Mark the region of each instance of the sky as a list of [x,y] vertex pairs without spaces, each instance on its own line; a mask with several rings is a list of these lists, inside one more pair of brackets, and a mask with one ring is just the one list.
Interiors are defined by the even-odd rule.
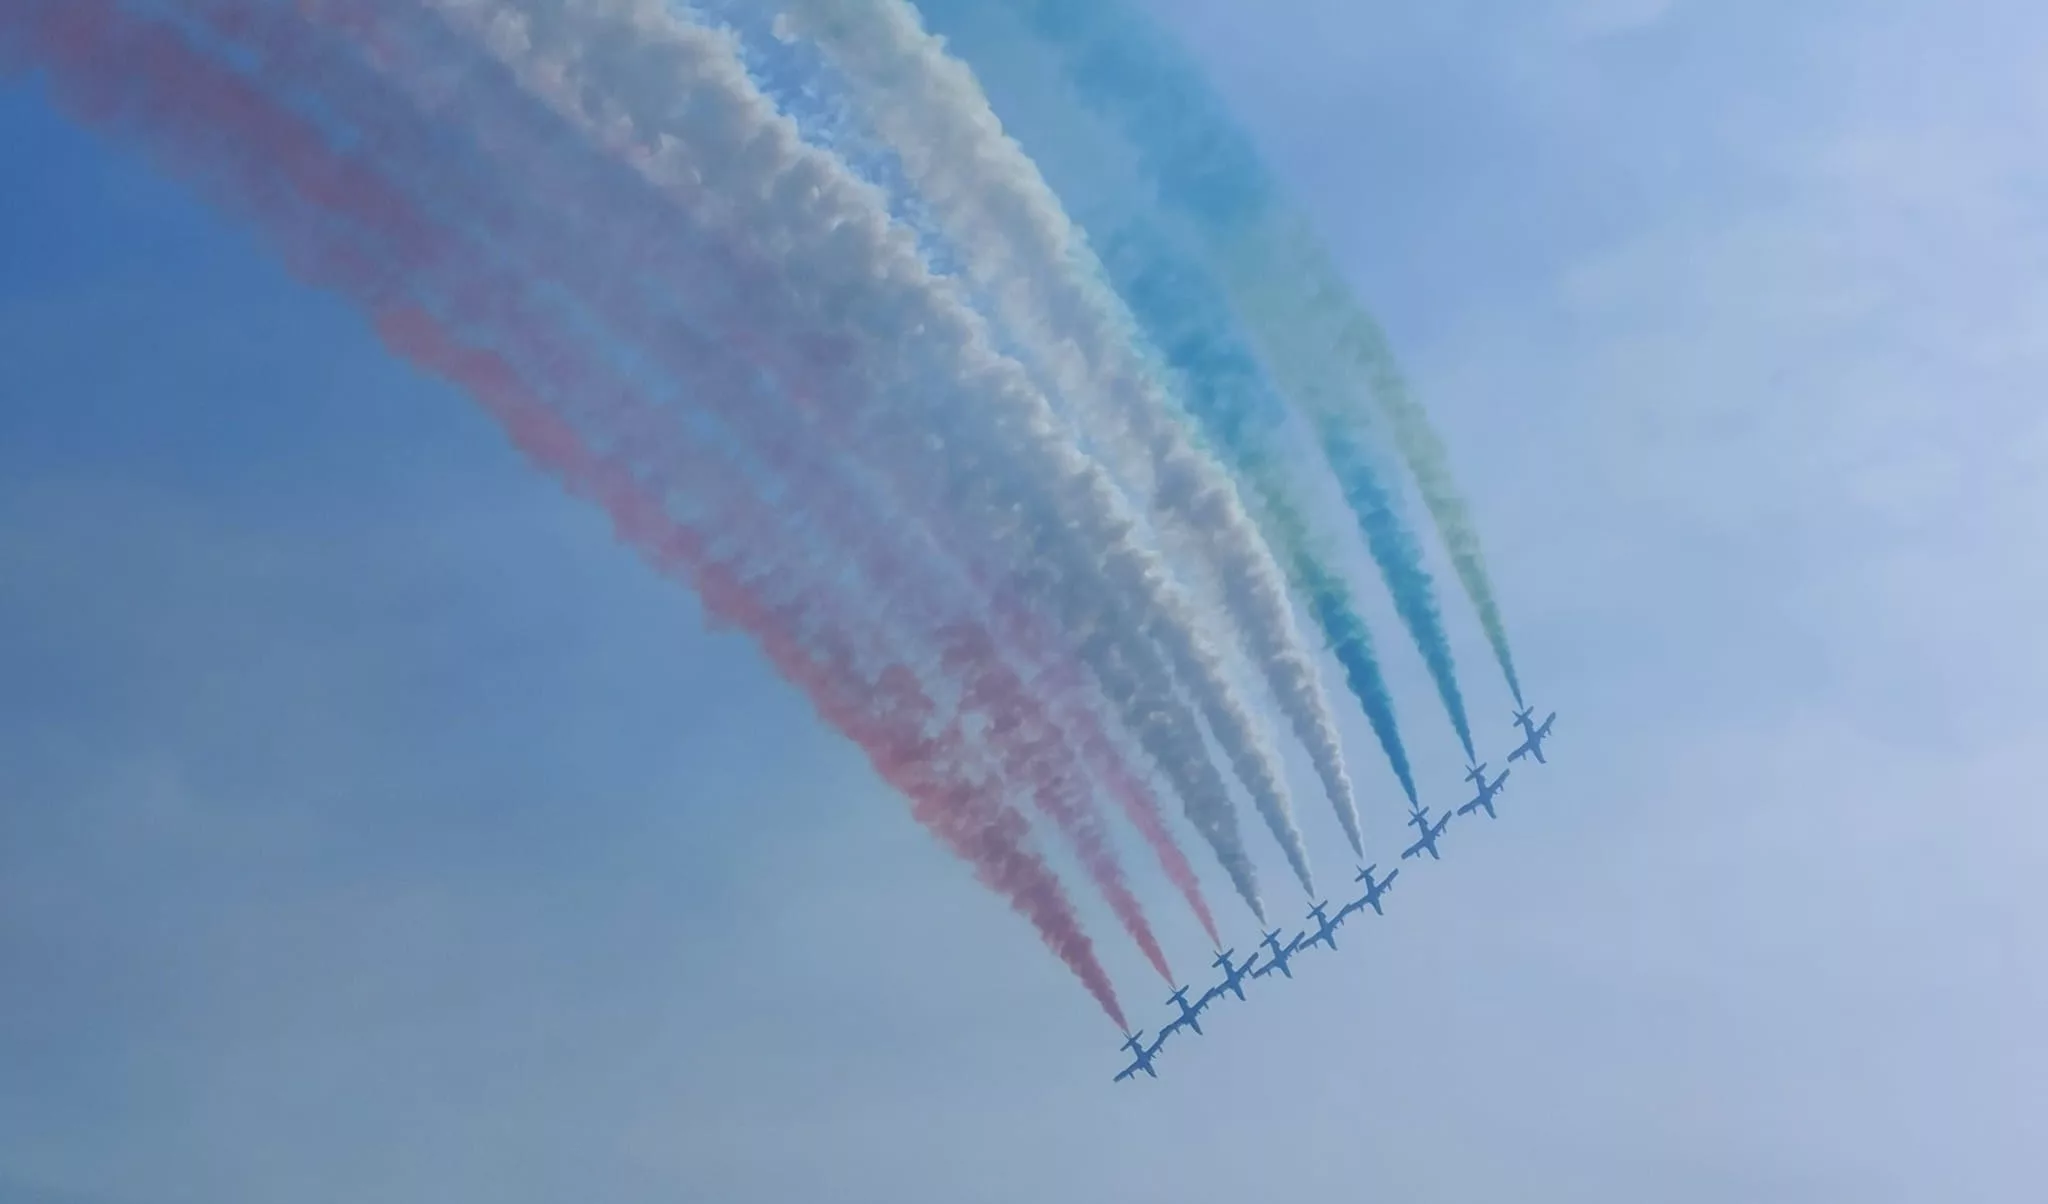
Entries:
[[[1517,768],[1494,824],[1454,827],[1443,863],[1406,872],[1378,918],[1167,1049],[1160,1080],[1111,1085],[1117,1036],[1070,978],[738,636],[705,627],[695,600],[614,545],[604,519],[527,468],[475,408],[383,354],[357,314],[292,282],[245,231],[55,115],[33,85],[0,89],[0,138],[18,165],[0,196],[0,1074],[0,1204],[649,1201],[1470,1200],[2026,1201],[2048,1177],[2047,833],[2031,753],[2048,743],[2040,535],[2048,516],[2048,188],[2047,16],[2006,0],[1720,3],[1646,0],[1363,6],[1344,0],[1190,0],[1171,15],[1391,333],[1472,497],[1531,701],[1560,711],[1549,767]],[[1369,598],[1429,801],[1457,802],[1459,757],[1382,598]],[[1485,756],[1509,748],[1508,703],[1466,609],[1447,605]],[[1401,814],[1362,722],[1345,717],[1373,844],[1391,857]],[[1098,909],[1087,917],[1128,1006],[1156,1029],[1164,991]],[[1179,974],[1202,976],[1208,946],[1156,875],[1139,879]],[[1334,820],[1302,808],[1324,880],[1350,877]],[[1213,873],[1208,888],[1241,951],[1257,936]]]

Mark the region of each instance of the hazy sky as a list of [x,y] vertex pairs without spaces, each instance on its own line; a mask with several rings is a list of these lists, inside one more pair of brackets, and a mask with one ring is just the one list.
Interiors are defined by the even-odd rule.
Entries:
[[[384,356],[353,312],[293,284],[241,231],[56,117],[33,87],[0,92],[0,425],[0,1204],[522,1204],[571,1200],[1006,1204],[1055,1200],[2034,1201],[2048,1177],[2047,827],[2030,753],[2047,744],[2048,466],[2048,19],[2018,0],[1512,3],[1196,0],[1175,16],[1387,322],[1470,487],[1532,700],[1560,709],[1551,767],[1516,771],[1496,825],[1464,821],[1344,942],[1167,1049],[1161,1080],[1111,1086],[1117,1035],[1022,923],[976,885],[741,639],[704,630],[694,601],[611,543],[605,522],[524,467],[478,412]],[[1457,753],[1386,606],[1374,605],[1429,802],[1457,803]],[[1510,745],[1506,700],[1467,611],[1447,603],[1479,729],[1495,759]],[[1400,813],[1362,722],[1345,728],[1381,861],[1392,861]],[[1097,909],[1089,917],[1128,1007],[1156,1028],[1163,990]],[[1140,875],[1179,972],[1197,975],[1209,951],[1155,875]],[[1313,857],[1332,886],[1349,877],[1335,823],[1304,804]],[[1209,887],[1240,950],[1257,938],[1213,872]],[[1294,909],[1268,856],[1276,912]]]

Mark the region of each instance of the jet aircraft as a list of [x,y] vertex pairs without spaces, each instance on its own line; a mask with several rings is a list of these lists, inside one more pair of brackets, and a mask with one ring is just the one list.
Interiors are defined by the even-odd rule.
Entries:
[[1340,920],[1349,914],[1371,907],[1377,915],[1384,915],[1381,900],[1401,871],[1396,867],[1383,879],[1375,881],[1373,875],[1376,865],[1362,868],[1354,880],[1366,883],[1366,895],[1347,904],[1339,913]]
[[1489,785],[1485,780],[1483,763],[1475,769],[1478,780],[1478,793],[1474,799],[1458,808],[1456,814],[1465,815],[1483,808],[1490,818],[1498,819],[1493,800],[1502,789],[1505,782],[1511,773],[1511,769],[1506,769]]
[[1418,806],[1411,813],[1409,824],[1418,828],[1421,834],[1416,842],[1402,852],[1402,859],[1413,857],[1425,851],[1435,860],[1441,860],[1436,842],[1452,817],[1447,814],[1432,825],[1428,818],[1428,809]]
[[1120,1082],[1142,1071],[1154,1079],[1158,1077],[1154,1068],[1154,1060],[1160,1046],[1159,1041],[1148,1047],[1142,1041],[1142,1029],[1135,1033],[1129,1034],[1122,1048],[1134,1055],[1132,1064],[1116,1075],[1112,1082]]
[[1277,939],[1281,929],[1264,934],[1263,942],[1270,950],[1267,964],[1253,972],[1253,977],[1262,977],[1271,972],[1278,971],[1291,980],[1292,975],[1289,963],[1292,955],[1298,951],[1303,933],[1298,933],[1284,948],[1279,944]]
[[1301,943],[1300,949],[1304,950],[1318,944],[1326,944],[1333,952],[1338,948],[1335,938],[1335,933],[1342,920],[1342,916],[1332,918],[1327,913],[1327,900],[1312,905],[1309,915],[1317,921],[1313,934]]
[[1531,754],[1539,764],[1548,764],[1542,749],[1542,743],[1550,734],[1552,725],[1556,717],[1556,711],[1551,712],[1539,726],[1533,722],[1533,708],[1526,708],[1515,712],[1515,721],[1525,733],[1525,741],[1508,755],[1508,760],[1512,761]]
[[1190,1005],[1187,999],[1188,987],[1184,986],[1173,991],[1167,1003],[1179,1005],[1180,1014],[1161,1031],[1159,1039],[1162,1043],[1171,1033],[1181,1028],[1190,1028],[1198,1035],[1203,1035],[1198,1018],[1200,1013],[1208,1005],[1209,997],[1205,994],[1196,1004]]
[[1226,992],[1234,993],[1242,1002],[1245,998],[1243,982],[1257,961],[1258,955],[1255,951],[1243,965],[1233,965],[1231,960],[1234,953],[1234,949],[1221,951],[1212,965],[1223,970],[1225,976],[1222,982],[1209,990],[1204,999],[1220,998]]

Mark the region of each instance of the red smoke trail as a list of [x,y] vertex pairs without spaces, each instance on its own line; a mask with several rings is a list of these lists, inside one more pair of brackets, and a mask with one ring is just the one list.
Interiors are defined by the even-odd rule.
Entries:
[[[365,306],[391,350],[462,388],[499,422],[518,447],[577,494],[606,508],[619,535],[664,571],[695,585],[709,611],[752,634],[780,670],[807,693],[822,716],[862,746],[880,775],[911,799],[914,815],[1029,920],[1121,1028],[1126,1020],[1057,879],[1028,846],[1024,817],[961,770],[969,752],[957,722],[943,723],[911,670],[899,664],[864,676],[848,633],[819,613],[818,599],[803,591],[776,600],[760,592],[761,567],[714,555],[700,531],[673,519],[622,463],[602,459],[501,354],[459,339],[433,315],[399,296],[418,292],[428,270],[465,274],[466,295],[499,316],[515,314],[519,298],[483,264],[464,261],[459,239],[414,211],[381,177],[332,150],[312,127],[253,88],[233,71],[203,58],[168,25],[124,15],[111,0],[18,0],[0,16],[1,61],[13,62],[21,49],[49,71],[61,102],[83,119],[139,139],[177,174],[201,180],[210,195],[256,220],[298,273]],[[514,341],[554,370],[553,395],[633,402],[630,387],[585,363],[539,328],[501,317],[495,330],[481,322],[468,331]],[[722,490],[723,519],[758,538],[772,536],[777,524],[743,488]],[[716,476],[722,466],[707,455],[688,469]],[[628,431],[642,428],[639,416],[613,409]]]
[[[962,680],[963,704],[990,718],[989,740],[998,748],[1006,774],[1018,782],[1028,784],[1040,809],[1058,826],[1115,914],[1158,973],[1172,985],[1175,979],[1160,947],[1124,877],[1099,812],[1085,793],[1086,785],[1076,774],[1064,733],[995,647],[986,628],[950,613],[913,589],[901,592],[890,600],[898,621],[930,630],[938,638],[942,666]],[[845,522],[843,514],[828,509],[817,518],[834,544],[864,561],[867,574],[876,582],[914,582],[919,579],[900,552],[878,536],[875,524]],[[802,480],[822,466],[799,465],[795,475]]]
[[[1104,733],[1101,717],[1091,712],[1075,662],[1035,615],[1006,602],[971,572],[972,590],[994,620],[1006,646],[1021,649],[1023,658],[1039,670],[1030,687],[1004,662],[986,625],[965,626],[928,616],[926,623],[941,636],[946,666],[962,677],[978,709],[995,723],[995,737],[1016,777],[1033,783],[1041,805],[1062,828],[1112,908],[1158,972],[1172,984],[1174,977],[1122,875],[1097,808],[1080,791],[1086,788],[1063,765],[1070,759],[1092,767],[1160,862],[1168,878],[1184,896],[1214,945],[1221,941],[1191,865],[1172,838],[1156,795],[1138,781],[1123,752]],[[910,580],[894,551],[868,537],[874,528],[834,523],[834,542],[850,548],[865,545],[874,580]],[[802,369],[784,378],[788,394],[832,432],[842,429]],[[832,472],[808,444],[787,449],[798,478],[809,480]],[[927,513],[923,520],[941,546],[957,546],[972,534],[957,531],[950,517]],[[925,600],[908,596],[898,600],[908,610],[921,610]],[[823,521],[844,517],[828,512]]]
[[1182,894],[1215,948],[1221,949],[1221,939],[1194,870],[1170,834],[1157,792],[1139,778],[1125,751],[1109,738],[1097,716],[1091,715],[1086,692],[1072,657],[1053,653],[1054,641],[1036,615],[1003,601],[998,591],[987,590],[996,633],[1008,644],[1025,649],[1030,659],[1043,667],[1040,689],[1058,700],[1059,713],[1064,729],[1076,735],[1080,754],[1148,846],[1152,848],[1168,880]]
[[1097,809],[1089,800],[1065,746],[1061,730],[1048,719],[1040,703],[1001,658],[984,627],[957,622],[939,629],[943,663],[965,671],[967,688],[982,713],[991,716],[998,729],[991,734],[1020,778],[1032,782],[1041,806],[1070,839],[1084,865],[1113,909],[1160,976],[1175,986],[1174,976],[1123,875]]
[[[712,273],[727,281],[744,276],[738,263],[679,250],[674,236],[654,228],[665,215],[628,205],[609,206],[601,223],[576,226],[574,237],[519,238],[517,219],[503,212],[504,196],[473,188],[473,178],[451,172],[406,124],[411,114],[375,123],[371,141],[407,181],[438,180],[430,191],[436,202],[464,213],[472,224],[531,257],[538,273],[569,285],[620,334],[637,342],[673,371],[701,379],[715,360],[728,387],[709,387],[700,398],[808,494],[808,508],[838,548],[866,560],[868,579],[882,587],[916,579],[874,536],[881,526],[847,521],[864,508],[846,499],[843,467],[818,454],[816,441],[796,438],[792,423],[749,396],[737,351],[808,399],[814,416],[825,406],[797,360],[745,332],[749,325],[773,320],[741,307],[724,343],[709,343],[687,327],[665,325],[648,306],[625,294],[600,264],[615,257],[682,279]],[[1092,762],[1110,764],[1118,798],[1214,939],[1214,927],[1185,858],[1172,843],[1154,798],[1142,790],[1085,706],[1066,707],[1067,723],[1055,723],[1002,659],[985,631],[960,628],[961,619],[931,618],[926,628],[951,632],[947,667],[965,679],[968,695],[994,722],[990,736],[1010,777],[1030,786],[1034,799],[1064,835],[1126,929],[1162,976],[1171,977],[1162,952],[1127,884],[1094,802],[1063,764],[1061,743],[1093,748]],[[507,174],[526,182],[519,200],[571,218],[585,208],[586,197],[566,193],[561,185],[595,164],[610,167],[637,199],[656,200],[627,168],[586,147],[583,161],[550,155],[504,116],[523,107],[551,126],[560,122],[522,94],[485,58],[483,76],[468,75],[459,94],[443,94],[442,105],[461,104],[464,130],[481,133]],[[370,45],[380,68],[416,85],[420,73],[469,56],[427,22],[407,21],[397,9],[366,7],[354,0],[310,0],[303,6]],[[896,607],[924,606],[931,598],[898,596]],[[494,78],[512,96],[483,99]],[[819,340],[813,354],[831,357],[830,340]],[[1068,689],[1081,689],[1070,672]]]
[[[803,592],[779,601],[763,598],[750,582],[748,567],[710,554],[701,535],[674,520],[626,474],[592,457],[570,429],[528,393],[524,384],[495,353],[458,346],[430,316],[415,310],[385,312],[378,329],[395,352],[462,387],[494,414],[526,452],[558,476],[575,493],[599,504],[613,517],[616,533],[659,568],[695,587],[708,610],[755,637],[778,670],[807,693],[823,717],[864,748],[878,773],[911,800],[914,816],[1034,923],[1049,947],[1067,963],[1120,1029],[1128,1024],[1064,893],[1046,865],[1028,847],[1028,826],[1021,815],[959,769],[971,756],[957,721],[940,723],[936,709],[908,666],[893,663],[865,681],[844,630],[816,615],[816,600]],[[728,506],[716,526],[742,547],[758,546],[776,534],[776,520],[752,506]],[[809,628],[817,631],[807,643],[791,633]]]

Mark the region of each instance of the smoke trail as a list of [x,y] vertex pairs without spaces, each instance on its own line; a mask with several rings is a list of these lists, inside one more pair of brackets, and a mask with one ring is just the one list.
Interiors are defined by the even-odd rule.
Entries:
[[[1485,635],[1518,708],[1524,704],[1518,677],[1473,518],[1451,472],[1447,451],[1420,404],[1413,399],[1379,325],[1353,301],[1335,311],[1344,323],[1344,344],[1366,366],[1374,397],[1394,429],[1395,439],[1449,554],[1455,571],[1477,613]],[[1321,292],[1344,297],[1341,280],[1332,280]],[[1313,260],[1322,276],[1329,268],[1327,257],[1319,254]],[[1469,736],[1465,749],[1471,757]]]
[[1281,572],[1219,465],[1189,442],[1166,387],[1141,352],[1133,319],[1101,281],[1102,268],[1029,158],[1007,137],[972,74],[924,30],[914,9],[902,0],[787,0],[777,33],[807,35],[833,60],[874,129],[898,152],[902,171],[953,248],[969,281],[991,299],[995,314],[1038,366],[1048,392],[1074,404],[1134,494],[1148,498],[1160,531],[1208,559],[1237,629],[1314,766],[1335,811],[1355,829],[1354,792],[1326,701],[1294,624]]
[[[1104,145],[1097,124],[1061,95],[1045,95],[1032,77],[999,71],[982,82],[1021,101],[1005,108],[1007,128],[1038,148],[1037,166],[1057,187],[1101,253],[1097,264],[1180,379],[1179,398],[1260,503],[1258,521],[1294,588],[1302,594],[1409,799],[1415,788],[1389,695],[1367,632],[1346,586],[1303,520],[1294,468],[1275,446],[1286,413],[1240,335],[1215,281],[1200,257],[1182,249],[1163,228],[1141,182],[1114,178],[1119,144]],[[1007,46],[1012,30],[988,31],[971,20],[954,19],[946,32],[956,43],[972,47]],[[1363,855],[1356,811],[1338,813],[1354,851]],[[928,3],[925,10],[958,19],[958,6]]]
[[[1165,978],[1172,974],[1109,844],[1098,807],[1061,763],[1067,735],[1049,722],[985,639],[933,604],[929,573],[918,573],[878,537],[886,524],[852,520],[864,511],[812,440],[790,438],[791,430],[749,395],[744,365],[691,330],[650,324],[646,307],[621,297],[605,264],[654,266],[622,244],[615,253],[609,247],[621,233],[645,248],[661,234],[636,220],[630,206],[615,204],[604,212],[605,231],[590,229],[577,217],[582,197],[562,183],[594,174],[565,156],[531,153],[530,139],[498,128],[503,113],[482,96],[485,81],[472,77],[460,95],[465,127],[491,141],[502,175],[531,182],[518,196],[557,232],[552,239],[522,238],[518,223],[499,211],[505,198],[480,192],[466,175],[450,173],[428,141],[389,121],[374,128],[373,142],[398,171],[442,206],[464,214],[469,228],[489,234],[502,253],[527,253],[540,276],[567,287],[610,324],[613,333],[652,352],[665,372],[701,379],[713,361],[726,361],[720,380],[698,398],[793,483],[796,501],[838,554],[856,563],[884,610],[910,631],[944,631],[971,649],[953,666],[964,681],[967,701],[987,714],[1005,776],[1028,789],[1035,804],[1057,827],[1130,935]],[[342,0],[317,0],[302,7],[371,46],[382,72],[410,94],[425,95],[416,85],[425,77],[444,78],[470,57],[434,22],[407,21],[393,10]],[[504,81],[511,107],[534,108]],[[533,254],[536,247],[575,248],[575,254]],[[441,114],[455,117],[457,106],[442,92]],[[359,122],[369,103],[359,96],[354,105]],[[541,124],[555,124],[535,109]]]
[[1420,651],[1469,764],[1476,761],[1467,713],[1455,676],[1451,652],[1436,601],[1434,587],[1412,533],[1396,513],[1392,499],[1355,434],[1343,424],[1325,424],[1320,437],[1327,459],[1347,502],[1359,520],[1369,550],[1389,588],[1395,607]]
[[[1088,223],[1103,249],[1104,268],[1148,334],[1181,377],[1186,408],[1260,501],[1260,523],[1338,662],[1410,804],[1417,802],[1415,785],[1386,684],[1366,626],[1341,575],[1329,563],[1306,519],[1287,457],[1279,445],[1285,414],[1249,349],[1244,346],[1206,268],[1130,207],[1106,199],[1092,205]],[[1345,827],[1355,852],[1364,855],[1353,815]]]
[[[712,612],[753,634],[780,669],[808,692],[821,714],[861,744],[880,774],[910,797],[919,819],[1024,914],[1121,1027],[1125,1018],[1057,881],[1026,845],[1023,818],[962,771],[965,749],[957,725],[942,725],[911,672],[900,664],[866,677],[813,597],[800,590],[778,600],[762,595],[754,583],[766,566],[718,559],[697,529],[674,519],[619,466],[595,455],[573,425],[549,408],[503,356],[464,340],[406,295],[428,292],[426,272],[468,273],[471,279],[451,281],[455,295],[489,299],[491,314],[514,314],[520,300],[482,264],[465,262],[459,238],[428,223],[372,171],[331,152],[317,131],[221,66],[204,59],[171,27],[123,14],[111,0],[25,0],[0,16],[0,62],[28,58],[49,71],[61,102],[83,119],[142,142],[178,174],[195,178],[215,200],[256,219],[296,272],[365,306],[391,349],[463,388],[496,419],[525,454],[552,470],[572,491],[605,505],[621,535],[666,571],[693,581]],[[470,315],[470,338],[491,334],[555,368],[555,395],[590,412],[630,399],[631,389],[584,365],[536,325]],[[771,531],[773,518],[750,512],[744,486],[711,503],[737,530]],[[670,469],[716,475],[720,461],[712,454]],[[635,433],[642,424],[627,412],[619,429]],[[814,631],[809,644],[792,633]]]
[[[746,271],[713,248],[684,249],[663,199],[636,176],[576,139],[559,146],[536,147],[528,123],[555,123],[493,68],[471,73],[458,87],[445,84],[452,67],[473,56],[443,38],[390,28],[396,10],[324,0],[316,10],[382,48],[383,67],[423,103],[458,118],[475,139],[487,145],[505,176],[529,182],[518,194],[531,201],[545,191],[555,204],[544,220],[551,237],[540,245],[576,248],[540,266],[543,275],[565,280],[640,343],[660,348],[687,333],[649,325],[645,305],[629,305],[622,313],[612,277],[589,262],[594,258],[631,263],[672,279],[742,281]],[[1079,681],[1061,676],[1052,689],[1062,725],[1092,766],[1111,781],[1111,794],[1144,838],[1213,940],[1214,924],[1191,869],[1162,822],[1150,791],[1136,785],[1115,746],[1103,735]],[[801,356],[779,355],[755,333],[762,328],[787,328],[788,320],[749,306],[769,290],[741,282],[725,300],[730,313],[693,315],[693,324],[718,328],[718,346],[755,353],[755,361],[812,411],[802,419],[838,446],[859,445],[843,406],[816,402],[821,388],[807,375]],[[1187,776],[1189,765],[1207,771],[1197,731],[1161,720],[1149,724],[1146,746],[1179,775],[1184,797],[1197,797],[1204,788],[1228,810],[1220,780]],[[763,446],[788,445],[784,460],[818,441],[789,438],[794,429],[753,405],[743,389],[712,390],[699,400]],[[496,197],[475,198],[460,179],[435,176],[445,157],[408,163],[408,175],[428,182],[420,191],[474,222]],[[1012,638],[1045,659],[1058,642],[1017,609],[999,600],[996,608]],[[584,194],[558,187],[560,181],[594,176],[628,185],[594,216],[578,203]],[[833,340],[792,340],[811,347],[816,360],[831,362],[843,356]],[[807,464],[814,483],[847,468],[812,456]],[[837,505],[814,503],[813,510],[843,519]],[[524,109],[534,110],[528,122],[510,121],[505,118]],[[1228,850],[1240,847],[1233,828],[1223,843]],[[974,532],[961,530],[954,541],[973,542]],[[421,92],[421,79],[445,81]],[[693,346],[692,355],[709,354],[709,348]],[[925,519],[946,521],[949,511]],[[396,61],[408,49],[411,61]]]
[[1069,730],[1076,733],[1081,744],[1080,753],[1142,839],[1153,849],[1167,878],[1187,902],[1214,948],[1222,946],[1217,926],[1191,865],[1168,833],[1158,800],[1150,787],[1138,779],[1122,750],[1114,746],[1093,716],[1083,711],[1080,718],[1069,722]]
[[[1421,655],[1469,763],[1475,759],[1470,727],[1430,574],[1424,564],[1421,549],[1383,479],[1375,457],[1362,441],[1363,424],[1354,420],[1343,381],[1331,377],[1330,331],[1311,316],[1293,314],[1289,308],[1298,298],[1283,293],[1272,277],[1261,275],[1236,290],[1242,304],[1254,317],[1246,323],[1260,343],[1282,389],[1303,403],[1312,430],[1395,605],[1396,612]],[[1319,291],[1307,295],[1319,315],[1344,306],[1346,299]],[[1258,314],[1277,315],[1272,321],[1259,321]]]
[[1062,733],[1047,721],[1014,673],[1004,667],[985,630],[966,623],[955,623],[938,630],[943,663],[965,677],[968,704],[993,719],[1006,770],[1014,779],[1031,785],[1039,806],[1068,839],[1077,856],[1118,917],[1161,977],[1171,986],[1176,980],[1123,875],[1100,819],[1073,769],[1063,763]]
[[[1410,764],[1394,718],[1391,698],[1378,665],[1368,629],[1351,604],[1343,583],[1319,558],[1303,553],[1296,558],[1294,568],[1297,580],[1320,627],[1326,632],[1332,653],[1345,672],[1347,683],[1362,707],[1411,806],[1419,801]],[[1299,533],[1303,521],[1292,512],[1283,512],[1275,517],[1275,523]],[[1307,539],[1304,533],[1289,536],[1297,548]],[[1353,836],[1354,851],[1363,854],[1361,842]]]
[[[1104,472],[1062,436],[1045,401],[1016,364],[993,352],[979,317],[920,261],[908,232],[891,226],[879,195],[831,156],[805,145],[746,77],[727,35],[673,20],[654,0],[508,6],[487,0],[435,0],[437,6],[487,42],[532,92],[677,199],[679,216],[732,242],[741,258],[771,274],[782,294],[800,303],[789,338],[819,327],[837,332],[848,344],[842,380],[855,431],[888,454],[872,458],[942,509],[974,508],[983,542],[1004,546],[1013,568],[1012,582],[1079,634],[1090,664],[1142,739],[1159,714],[1179,704],[1151,678],[1148,638],[1158,641],[1264,816],[1286,819],[1286,795],[1264,740],[1154,558],[1130,538],[1131,521]],[[1258,908],[1249,862],[1236,846],[1226,796],[1189,797],[1185,789],[1199,774],[1183,732],[1169,772],[1248,903]],[[1310,882],[1298,834],[1275,823],[1296,876]]]
[[977,580],[975,591],[990,599],[988,610],[993,630],[1003,642],[1018,649],[1039,667],[1039,690],[1053,701],[1055,719],[1074,739],[1081,758],[1158,859],[1163,873],[1186,901],[1212,943],[1221,946],[1215,922],[1192,867],[1167,830],[1159,801],[1150,785],[1140,781],[1124,750],[1109,735],[1070,658],[1056,651],[1056,643],[1036,614],[1006,601],[998,591]]
[[[1405,385],[1379,327],[1345,286],[1329,255],[1284,204],[1257,153],[1197,70],[1135,6],[1116,0],[925,0],[926,13],[962,14],[964,9],[992,5],[1018,18],[1043,41],[1076,97],[1126,136],[1164,209],[1192,224],[1205,241],[1255,342],[1289,398],[1309,413],[1321,434],[1328,424],[1359,424],[1365,419],[1349,402],[1362,375],[1443,541],[1512,691],[1520,690],[1474,523],[1451,474],[1443,445]],[[1402,611],[1434,673],[1448,673],[1430,646],[1447,647],[1420,606]],[[1438,690],[1450,706],[1455,681],[1439,675]],[[1000,53],[1031,53],[1013,45]]]

